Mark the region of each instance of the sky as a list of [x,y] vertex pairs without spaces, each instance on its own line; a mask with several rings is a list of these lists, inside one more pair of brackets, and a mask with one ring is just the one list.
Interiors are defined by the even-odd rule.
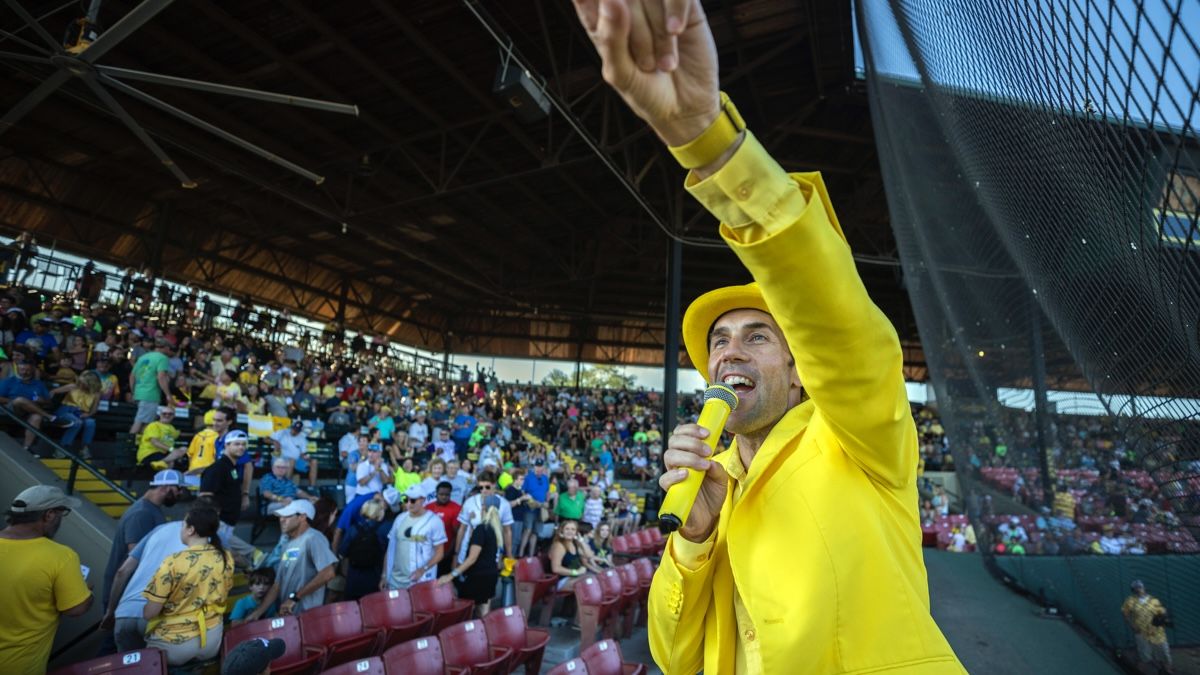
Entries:
[[[1200,86],[1200,3],[1193,0],[1116,0],[1112,2],[1037,0],[998,3],[967,0],[960,2],[894,2],[903,11],[932,83],[1053,109],[1105,116],[1115,121],[1125,120],[1178,130],[1187,125],[1195,133],[1197,103],[1193,94]],[[919,83],[921,78],[888,0],[856,0],[862,5],[878,73]],[[865,64],[855,21],[855,67],[861,75]],[[1171,16],[1178,9],[1178,23]]]

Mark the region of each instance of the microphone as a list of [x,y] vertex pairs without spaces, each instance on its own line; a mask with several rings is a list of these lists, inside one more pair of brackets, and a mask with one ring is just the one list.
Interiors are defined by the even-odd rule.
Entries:
[[[705,472],[693,469],[687,469],[688,475],[684,481],[672,485],[668,490],[659,512],[659,529],[664,534],[669,534],[683,526],[687,520],[705,476]],[[738,397],[734,389],[718,384],[708,386],[703,395],[704,403],[697,424],[711,433],[704,441],[714,453],[730,413],[738,407]]]

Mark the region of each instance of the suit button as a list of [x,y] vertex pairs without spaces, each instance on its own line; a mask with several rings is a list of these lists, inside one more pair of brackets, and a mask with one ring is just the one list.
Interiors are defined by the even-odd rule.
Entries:
[[755,641],[756,637],[756,633],[754,629],[750,629],[745,631],[744,635],[746,642],[751,642]]
[[739,199],[744,201],[749,199],[753,191],[752,187],[749,182],[744,182],[736,188],[736,193]]

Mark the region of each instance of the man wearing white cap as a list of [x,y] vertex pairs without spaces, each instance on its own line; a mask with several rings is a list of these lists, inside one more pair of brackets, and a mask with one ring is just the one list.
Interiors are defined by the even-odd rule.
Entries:
[[45,671],[60,616],[76,617],[87,613],[94,599],[82,573],[79,557],[73,550],[52,540],[66,516],[80,505],[80,499],[67,496],[58,487],[39,485],[28,488],[17,495],[7,513],[8,527],[0,531],[0,577],[5,583],[5,619],[0,624],[0,673],[33,673]]
[[310,520],[315,517],[315,508],[308,500],[295,500],[276,513],[280,520],[280,528],[283,535],[279,547],[282,553],[278,564],[276,581],[259,606],[245,618],[247,622],[258,620],[280,597],[279,616],[295,615],[324,604],[325,586],[334,577],[337,559],[324,535],[310,527]]
[[[161,470],[155,475],[144,495],[130,506],[118,521],[107,567],[104,576],[102,599],[105,607],[109,606],[114,577],[117,571],[140,541],[154,529],[166,522],[163,507],[173,507],[185,489],[183,476],[178,470]],[[116,647],[111,634],[107,634],[101,654],[116,653]]]
[[424,508],[425,494],[423,489],[415,485],[409,487],[405,494],[407,501],[405,512],[396,518],[388,535],[388,545],[385,557],[383,577],[380,584],[381,590],[408,588],[417,583],[436,579],[437,566],[445,553],[447,538],[441,518],[436,514]]

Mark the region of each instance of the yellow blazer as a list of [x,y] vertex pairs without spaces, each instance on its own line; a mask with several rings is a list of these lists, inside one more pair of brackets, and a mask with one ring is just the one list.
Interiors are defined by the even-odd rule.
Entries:
[[[809,400],[789,411],[774,428],[751,463],[736,505],[730,488],[709,553],[681,564],[672,534],[652,583],[649,599],[649,636],[653,658],[666,673],[733,674],[739,640],[733,602],[735,582],[743,604],[753,622],[764,673],[908,673],[926,675],[965,672],[930,614],[926,574],[922,557],[916,479],[918,444],[902,374],[902,353],[894,328],[867,295],[818,173],[787,176],[751,136],[722,170],[689,190],[724,221],[720,232],[761,287],[768,306],[787,339]],[[716,461],[740,462],[735,444]]]

